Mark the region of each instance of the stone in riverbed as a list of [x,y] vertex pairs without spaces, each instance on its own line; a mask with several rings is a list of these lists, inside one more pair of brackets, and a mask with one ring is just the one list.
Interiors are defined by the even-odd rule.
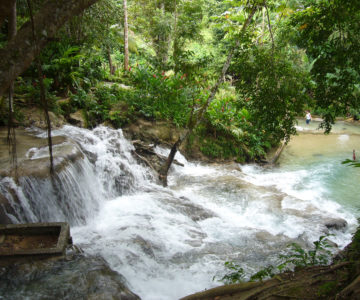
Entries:
[[348,224],[346,220],[339,218],[326,218],[324,224],[328,229],[332,229],[341,230],[347,227]]
[[70,114],[68,119],[69,123],[71,123],[73,125],[80,126],[78,127],[86,128],[86,122],[82,110],[79,110],[74,113]]
[[15,264],[8,267],[0,269],[0,295],[6,295],[7,299],[88,299],[105,300],[109,299],[128,300],[141,300],[138,296],[129,290],[126,285],[126,281],[123,276],[111,269],[108,265],[101,257],[87,256],[80,254],[70,254],[66,259],[54,260],[49,260],[20,264]]

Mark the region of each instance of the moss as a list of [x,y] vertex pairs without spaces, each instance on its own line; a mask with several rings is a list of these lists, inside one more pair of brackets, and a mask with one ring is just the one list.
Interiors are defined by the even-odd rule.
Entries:
[[360,257],[360,229],[359,227],[353,237],[351,248],[351,249],[354,253],[356,255],[356,259],[359,259]]
[[320,297],[324,297],[329,296],[333,294],[337,291],[338,287],[338,282],[336,281],[329,281],[331,282],[327,282],[320,286],[317,295]]

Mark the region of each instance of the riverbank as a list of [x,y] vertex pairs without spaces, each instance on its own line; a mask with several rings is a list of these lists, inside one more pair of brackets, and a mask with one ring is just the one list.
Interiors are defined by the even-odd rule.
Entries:
[[256,299],[260,300],[265,299],[279,300],[284,299],[315,299],[358,300],[360,293],[360,230],[358,229],[353,238],[352,242],[342,251],[335,256],[332,264],[328,266],[313,266],[299,269],[293,272],[290,271],[278,274],[271,279],[259,282],[247,282],[219,287],[190,295],[179,300],[245,300]]

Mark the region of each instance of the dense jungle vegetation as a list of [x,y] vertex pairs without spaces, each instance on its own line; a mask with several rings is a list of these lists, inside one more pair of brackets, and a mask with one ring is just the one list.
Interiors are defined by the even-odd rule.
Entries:
[[129,0],[74,1],[70,0],[48,1],[42,0],[5,0],[0,6],[0,125],[21,125],[26,116],[21,109],[25,107],[39,107],[67,117],[80,110],[89,129],[105,122],[119,128],[140,118],[152,120],[167,120],[179,127],[191,129],[188,142],[198,138],[200,150],[208,157],[225,159],[234,158],[239,162],[260,160],[271,147],[295,133],[296,116],[303,116],[306,109],[323,117],[325,121],[323,125],[328,129],[337,116],[357,116],[360,110],[360,57],[358,53],[360,46],[360,2],[356,0]]

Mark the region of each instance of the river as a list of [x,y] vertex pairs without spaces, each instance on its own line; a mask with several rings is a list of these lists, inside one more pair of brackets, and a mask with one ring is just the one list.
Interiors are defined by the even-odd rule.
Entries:
[[[234,260],[244,268],[247,277],[268,264],[278,262],[278,255],[287,249],[288,243],[295,242],[307,248],[328,230],[325,225],[331,219],[343,219],[347,221],[347,228],[339,230],[330,230],[332,241],[342,248],[349,243],[357,225],[359,202],[358,185],[360,177],[359,170],[340,164],[343,159],[352,158],[352,151],[356,148],[360,157],[360,128],[344,123],[338,123],[331,134],[326,136],[316,130],[315,121],[308,126],[300,120],[298,127],[299,135],[294,137],[284,150],[277,165],[273,167],[231,164],[206,164],[189,162],[178,153],[176,158],[183,163],[184,167],[173,165],[169,174],[169,188],[164,188],[156,184],[151,170],[138,164],[130,153],[134,146],[122,136],[122,131],[99,127],[91,131],[70,126],[54,131],[54,135],[62,135],[70,137],[85,155],[79,166],[64,171],[64,177],[75,181],[75,187],[65,186],[69,208],[60,207],[45,216],[32,212],[33,221],[67,220],[67,211],[73,210],[71,220],[73,241],[89,254],[102,255],[113,269],[125,276],[131,290],[145,300],[171,300],[221,284],[217,279],[225,273],[224,262]],[[30,193],[37,193],[39,183],[26,180],[26,186],[17,187],[25,204]],[[73,207],[72,200],[84,197],[87,199]],[[169,150],[157,147],[159,153],[166,154]],[[37,135],[44,137],[44,132]]]

